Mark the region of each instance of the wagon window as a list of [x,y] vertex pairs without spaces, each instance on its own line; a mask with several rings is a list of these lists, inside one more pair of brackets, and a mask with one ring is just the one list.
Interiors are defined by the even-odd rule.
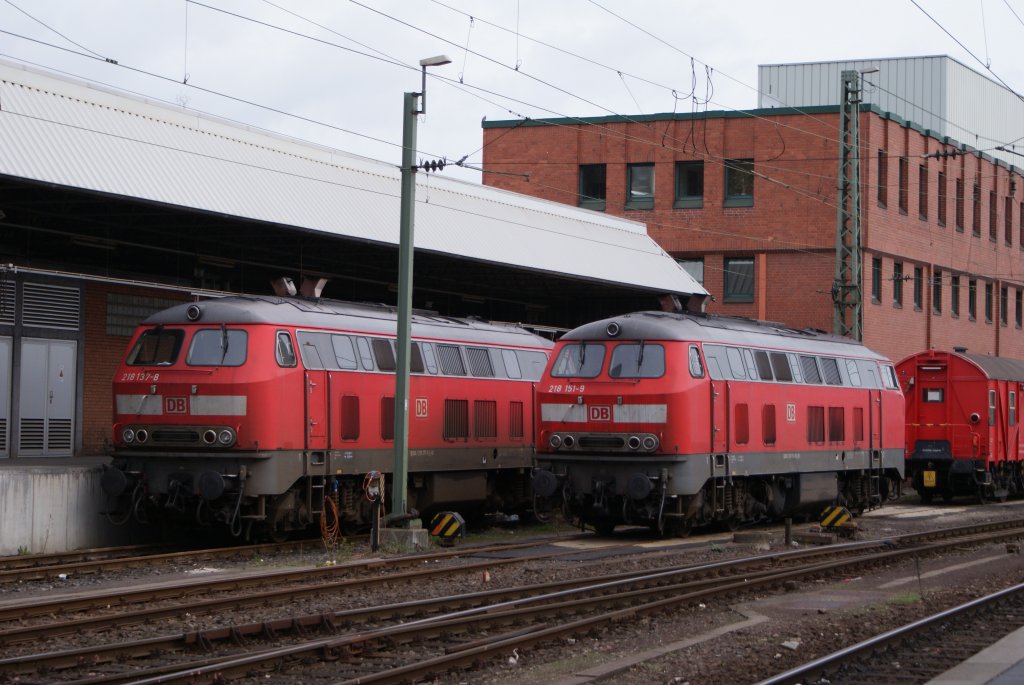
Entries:
[[441,372],[447,375],[453,375],[464,376],[466,373],[459,347],[458,346],[437,344],[437,352],[439,357]]
[[297,335],[300,352],[305,368],[311,370],[319,370],[333,368],[336,363],[334,351],[328,334],[320,333],[299,332]]
[[882,379],[884,387],[888,389],[896,389],[898,385],[894,367],[888,364],[882,366]]
[[356,360],[356,352],[352,340],[348,336],[340,335],[331,335],[331,341],[337,364],[337,368],[342,369],[351,370],[358,369],[358,364]]
[[690,373],[693,378],[703,378],[705,374],[698,349],[694,344],[689,347],[689,369]]
[[605,352],[604,346],[599,344],[585,343],[572,343],[564,346],[560,351],[553,364],[551,373],[552,377],[571,377],[592,378],[597,376],[602,369]]
[[394,352],[390,339],[375,338],[371,340],[371,345],[378,368],[382,371],[395,371],[396,365]]
[[922,401],[925,403],[944,403],[944,388],[922,388]]
[[824,375],[825,382],[830,385],[842,385],[842,379],[836,358],[822,357],[820,359]]
[[850,381],[851,385],[855,387],[861,387],[862,385],[859,370],[856,361],[851,359],[846,359],[845,363]]
[[410,342],[410,373],[424,373],[424,361],[419,342]]
[[495,373],[490,359],[488,350],[484,348],[471,347],[467,347],[466,351],[470,369],[472,375],[480,377],[494,377]]
[[776,379],[781,382],[793,382],[793,376],[786,353],[772,352],[769,355],[773,372]]
[[184,337],[184,332],[179,329],[171,329],[155,328],[142,332],[128,356],[126,363],[131,366],[138,365],[153,365],[166,366],[173,365],[177,359]]
[[501,350],[502,360],[506,369],[506,373],[509,378],[517,379],[522,378],[522,372],[519,365],[518,358],[515,352],[516,351],[505,349]]
[[663,346],[659,344],[646,344],[642,342],[638,344],[620,344],[613,348],[608,376],[615,378],[657,378],[663,376],[665,372],[665,355]]
[[516,352],[523,375],[524,379],[535,381],[540,380],[547,364],[548,356],[545,352],[523,351],[521,350]]
[[988,410],[989,426],[995,426],[996,406],[996,390],[988,390]]
[[247,332],[242,330],[219,328],[199,330],[193,337],[186,361],[190,366],[241,366],[245,362],[247,351]]
[[421,350],[427,371],[431,374],[437,374],[437,362],[433,344],[425,342],[421,344]]
[[725,349],[727,354],[730,373],[734,379],[746,379],[746,367],[740,349],[730,347]]
[[857,363],[864,386],[870,388],[881,388],[881,383],[878,371],[878,367],[876,363],[872,361],[862,360],[858,360]]
[[758,350],[753,352],[755,361],[757,367],[758,377],[762,380],[770,381],[774,379],[771,363],[769,359],[768,353],[762,350]]
[[821,384],[822,380],[815,357],[800,355],[800,361],[805,383],[812,384]]
[[799,383],[804,383],[802,369],[797,355],[792,353],[787,353],[794,382]]
[[712,379],[717,380],[724,380],[726,376],[724,372],[728,367],[725,350],[722,346],[705,344],[703,348],[709,374]]
[[288,332],[282,331],[278,331],[275,349],[275,357],[279,366],[284,367],[293,367],[297,365],[297,360],[291,337]]

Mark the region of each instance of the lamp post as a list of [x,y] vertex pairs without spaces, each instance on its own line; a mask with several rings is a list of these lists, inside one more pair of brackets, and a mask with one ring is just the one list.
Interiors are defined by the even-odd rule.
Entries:
[[[445,54],[420,60],[422,74],[421,93],[405,92],[403,103],[403,141],[401,174],[397,346],[395,400],[394,454],[392,493],[392,517],[399,517],[407,512],[407,501],[409,413],[410,344],[414,240],[415,163],[417,116],[426,111],[426,68],[448,64],[452,61]],[[417,107],[417,97],[421,99]]]

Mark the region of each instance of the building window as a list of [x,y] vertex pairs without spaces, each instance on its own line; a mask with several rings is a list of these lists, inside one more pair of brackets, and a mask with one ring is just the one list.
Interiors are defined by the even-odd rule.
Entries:
[[940,270],[936,269],[933,273],[932,278],[932,310],[936,315],[941,314],[942,306],[942,274]]
[[724,263],[724,301],[737,303],[744,302],[754,302],[754,258],[725,258]]
[[1000,317],[1000,321],[1001,325],[1006,326],[1008,322],[1008,289],[1005,285],[1000,288],[1000,299],[999,303]]
[[964,182],[962,178],[957,178],[955,185],[955,219],[956,223],[955,227],[958,232],[964,232]]
[[947,195],[946,174],[939,171],[937,185],[938,207],[937,216],[939,227],[945,227],[947,216]]
[[913,308],[921,312],[921,307],[925,294],[925,271],[919,266],[913,266]]
[[968,311],[969,319],[972,321],[976,320],[977,288],[977,284],[975,279],[969,279],[968,286]]
[[704,195],[704,163],[699,161],[692,162],[676,162],[675,197],[674,208],[702,208]]
[[960,276],[951,276],[951,316],[958,318],[960,313],[960,304],[959,300],[960,296]]
[[985,283],[985,319],[986,323],[992,323],[993,319],[993,285],[990,283]]
[[701,285],[704,285],[704,259],[682,259],[677,261],[684,270]]
[[919,219],[927,221],[928,217],[928,171],[926,165],[919,165]]
[[887,153],[883,150],[879,148],[878,153],[877,193],[877,202],[879,207],[883,208],[887,207],[888,164],[887,157]]
[[972,196],[972,234],[978,238],[981,234],[980,230],[981,222],[981,191],[980,180],[976,177],[973,187]]
[[989,194],[989,240],[992,242],[996,242],[997,238],[997,197],[996,193],[993,189]]
[[871,287],[871,292],[872,302],[877,303],[881,302],[882,260],[878,257],[873,257],[872,260]]
[[604,211],[606,202],[606,164],[588,164],[579,166],[579,193],[578,206],[599,211]]
[[724,161],[725,171],[725,207],[744,207],[753,205],[753,199],[754,163],[752,159],[730,159]]
[[1012,246],[1013,208],[1013,197],[1007,196],[1004,202],[1004,241],[1007,246]]
[[627,164],[627,196],[626,209],[654,209],[654,166],[651,162],[641,164]]
[[903,297],[903,266],[902,262],[894,262],[893,271],[893,304],[898,307],[902,307]]
[[898,164],[899,209],[902,214],[907,214],[908,210],[908,163],[906,157],[900,157]]
[[1024,317],[1024,291],[1018,288],[1015,295],[1015,325],[1018,329],[1022,328],[1022,317]]

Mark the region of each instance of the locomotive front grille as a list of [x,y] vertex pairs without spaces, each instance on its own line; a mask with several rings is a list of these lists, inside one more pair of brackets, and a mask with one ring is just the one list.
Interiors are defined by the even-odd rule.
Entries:
[[200,435],[198,431],[187,429],[160,429],[152,431],[152,442],[155,444],[175,444],[179,445],[200,443]]
[[578,438],[578,444],[581,449],[622,449],[625,445],[625,441],[623,437],[611,435],[583,435]]

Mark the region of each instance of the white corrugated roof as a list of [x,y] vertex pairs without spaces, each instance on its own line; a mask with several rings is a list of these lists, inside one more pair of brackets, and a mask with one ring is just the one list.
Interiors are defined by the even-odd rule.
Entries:
[[[0,62],[0,174],[259,220],[396,246],[399,240],[400,172],[397,166],[290,139],[5,62]],[[664,292],[707,293],[647,233],[643,224],[445,177],[417,173],[415,249],[446,253],[474,259]]]

